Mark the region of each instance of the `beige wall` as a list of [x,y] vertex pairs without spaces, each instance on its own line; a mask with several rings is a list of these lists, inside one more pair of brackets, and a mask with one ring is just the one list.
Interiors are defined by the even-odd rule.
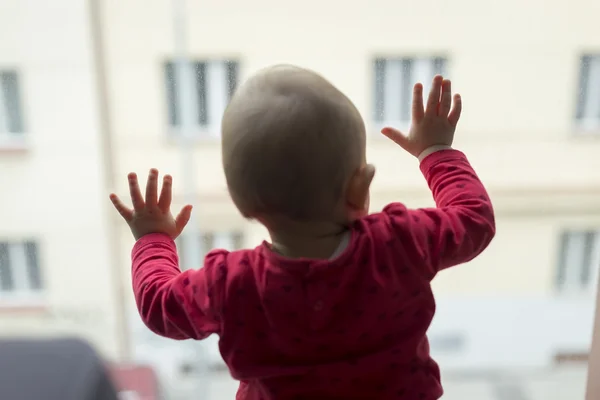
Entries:
[[[367,117],[371,114],[371,57],[378,54],[393,55],[441,53],[450,55],[449,73],[464,98],[465,111],[457,139],[457,147],[465,149],[490,187],[535,188],[586,186],[598,181],[600,175],[599,160],[595,155],[600,145],[594,138],[576,136],[572,121],[575,105],[579,56],[581,51],[600,46],[600,38],[585,30],[589,11],[571,4],[568,14],[579,22],[571,27],[567,39],[557,25],[566,10],[545,10],[541,21],[532,22],[528,12],[540,12],[536,3],[504,3],[496,12],[510,17],[510,31],[492,25],[503,20],[484,18],[492,10],[474,7],[471,2],[453,2],[452,10],[439,9],[434,13],[411,4],[411,18],[402,18],[402,7],[385,4],[366,3],[343,9],[321,7],[321,16],[315,18],[309,3],[294,11],[278,2],[236,3],[236,13],[231,13],[231,4],[222,5],[190,2],[189,23],[189,49],[193,57],[237,57],[241,60],[243,77],[263,66],[278,62],[291,62],[314,68],[332,80],[350,95]],[[112,108],[120,158],[119,170],[121,175],[130,169],[143,170],[151,165],[165,168],[180,176],[175,147],[168,142],[161,62],[173,53],[169,1],[155,1],[138,11],[147,2],[131,1],[124,4],[114,0],[106,3],[105,21],[111,26],[107,34],[110,83],[113,95]],[[411,160],[374,133],[369,154],[379,169],[375,190],[395,187],[422,186],[418,171]],[[203,143],[197,150],[198,190],[210,196],[223,193],[223,181],[219,166],[218,143]],[[423,19],[415,17],[414,13],[425,15],[431,24],[424,30]],[[334,17],[342,19],[332,27],[328,21]]]
[[[586,25],[592,3],[569,4],[569,9],[544,8],[544,17],[536,21],[527,16],[540,12],[537,3],[502,2],[498,10],[473,6],[472,2],[453,2],[450,10],[440,1],[435,12],[411,3],[411,18],[403,18],[403,8],[385,3],[359,3],[345,9],[319,4],[321,12],[316,17],[310,2],[293,11],[280,2],[236,3],[236,13],[231,12],[231,4],[189,2],[189,49],[193,57],[238,57],[242,64],[242,75],[246,76],[262,66],[278,62],[298,63],[318,70],[349,94],[366,116],[371,114],[371,58],[376,55],[449,54],[449,73],[464,98],[465,112],[457,139],[457,146],[466,149],[490,187],[586,186],[597,181],[600,174],[596,140],[576,136],[572,122],[575,106],[579,55],[581,51],[600,46],[592,24]],[[120,171],[141,170],[151,165],[166,168],[178,175],[179,169],[174,147],[168,145],[164,101],[164,87],[161,62],[173,52],[169,1],[154,1],[149,5],[138,0],[125,3],[107,1],[105,17],[110,26],[107,36],[114,122],[121,156]],[[380,170],[376,187],[396,185],[421,185],[418,173],[409,160],[374,134],[370,154]],[[198,184],[199,192],[212,194],[221,190],[224,184],[219,169],[218,143],[204,143],[197,151]],[[579,22],[566,25],[564,14]],[[487,17],[491,11],[508,19]],[[138,155],[131,154],[135,145]],[[564,28],[570,33],[565,39]]]

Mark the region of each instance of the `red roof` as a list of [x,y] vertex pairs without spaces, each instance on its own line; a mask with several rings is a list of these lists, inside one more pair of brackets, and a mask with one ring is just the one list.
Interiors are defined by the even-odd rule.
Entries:
[[147,366],[131,365],[110,365],[108,368],[111,376],[119,392],[129,391],[133,392],[138,396],[139,400],[158,400],[158,379],[153,369]]

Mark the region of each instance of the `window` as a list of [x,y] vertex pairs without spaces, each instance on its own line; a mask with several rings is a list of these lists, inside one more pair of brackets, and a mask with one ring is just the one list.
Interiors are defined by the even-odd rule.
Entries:
[[430,335],[429,340],[430,347],[433,352],[455,353],[459,353],[464,351],[466,347],[466,339],[464,335],[456,333],[458,334],[434,335]]
[[406,126],[410,121],[411,111],[412,90],[415,83],[420,82],[424,85],[425,94],[429,89],[431,81],[436,74],[444,74],[447,62],[445,58],[435,57],[428,58],[407,58],[385,59],[381,58],[375,60],[375,94],[374,121],[378,123]]
[[[204,257],[207,253],[213,249],[223,249],[231,251],[238,250],[243,247],[243,234],[239,232],[209,232],[201,235],[199,242],[201,256]],[[184,238],[180,236],[177,240],[178,253],[181,266],[186,266],[185,257],[186,252]],[[195,266],[192,268],[198,268],[201,266]]]
[[576,119],[578,124],[585,129],[589,129],[600,128],[600,55],[585,55],[581,58],[580,73],[579,92],[577,104],[577,110]]
[[0,71],[0,136],[19,134],[23,134],[23,123],[22,119],[20,95],[18,74],[14,71]]
[[223,113],[237,86],[238,80],[238,63],[234,61],[222,61],[197,61],[191,63],[191,73],[182,75],[191,81],[180,83],[176,62],[167,62],[165,66],[165,75],[166,79],[169,125],[176,128],[182,126],[182,110],[180,96],[184,95],[178,92],[187,84],[185,88],[194,89],[189,93],[190,107],[189,111],[193,128],[205,134],[216,136],[220,135],[220,124]]
[[0,300],[27,300],[39,294],[42,289],[42,285],[39,262],[38,247],[35,242],[30,241],[20,242],[12,242],[0,241]]
[[557,275],[557,287],[560,292],[565,292],[576,293],[587,292],[592,293],[596,286],[597,279],[600,262],[600,232],[596,231],[569,231],[562,234],[560,240],[560,246],[559,261]]

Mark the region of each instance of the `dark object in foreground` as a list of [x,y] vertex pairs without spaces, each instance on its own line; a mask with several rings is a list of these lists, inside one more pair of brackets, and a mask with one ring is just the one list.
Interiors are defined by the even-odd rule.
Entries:
[[0,395],[0,399],[7,400],[117,400],[118,396],[102,361],[93,348],[83,341],[76,339],[59,339],[34,340],[20,339],[10,339],[0,340]]

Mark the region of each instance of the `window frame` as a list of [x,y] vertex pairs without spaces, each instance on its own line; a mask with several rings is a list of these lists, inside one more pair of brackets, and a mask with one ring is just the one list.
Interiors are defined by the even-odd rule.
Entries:
[[[0,281],[0,307],[7,306],[34,306],[43,303],[46,292],[46,288],[40,254],[41,250],[39,241],[34,239],[10,239],[0,238],[0,247],[6,246],[8,257],[8,268],[13,278],[17,276],[17,280],[21,281],[20,286],[26,281],[27,289],[19,288],[14,288],[15,284],[13,281],[13,288],[9,290],[3,289]],[[15,247],[19,247],[23,253],[16,257],[21,259],[22,265],[15,267],[13,258],[16,252]],[[30,276],[32,264],[36,270],[34,279]],[[27,250],[27,246],[33,246],[34,254]],[[0,252],[0,258],[4,255]],[[0,259],[0,264],[4,261]],[[14,272],[17,268],[17,273]]]
[[[214,122],[209,120],[208,110],[211,103],[209,91],[205,78],[211,64],[224,63],[223,71],[226,78],[225,84],[227,98],[225,104],[219,106],[224,110],[239,85],[240,79],[241,62],[239,58],[235,57],[207,58],[195,57],[188,60],[192,70],[192,75],[196,78],[192,81],[194,102],[194,117],[196,121],[189,133],[194,141],[210,141],[219,140],[221,136],[220,117]],[[181,127],[179,101],[176,89],[177,85],[176,58],[168,58],[162,64],[164,92],[166,115],[166,123],[170,137],[177,140],[184,138]]]
[[587,100],[590,95],[590,88],[595,85],[590,84],[591,77],[590,74],[592,63],[595,63],[596,73],[595,80],[600,83],[600,51],[595,52],[586,52],[580,55],[578,63],[579,74],[578,79],[578,90],[576,91],[575,110],[574,123],[576,127],[576,132],[580,134],[596,136],[594,135],[600,135],[600,85],[595,94],[598,109],[596,117],[589,117],[584,115],[587,104]]
[[[22,74],[17,68],[10,68],[0,67],[0,148],[22,147],[24,145],[26,134],[25,118],[23,104],[23,81]],[[13,108],[12,113],[6,99],[7,83],[12,81],[14,85],[12,89],[14,97],[11,102]],[[11,125],[17,127],[11,130]]]
[[[600,229],[592,228],[587,229],[565,229],[560,232],[559,237],[559,247],[554,280],[556,293],[561,296],[589,296],[596,292],[597,288],[596,284],[600,273]],[[574,235],[579,235],[583,236],[582,250],[583,254],[569,257],[568,251],[569,245],[569,240],[574,240]],[[567,265],[567,261],[570,257],[571,261],[574,258],[582,264],[576,267],[571,267]],[[575,276],[580,282],[570,282],[563,278],[566,276]],[[577,271],[567,271],[571,268],[577,268]]]
[[[419,62],[426,61],[428,62],[433,73],[430,79],[437,74],[446,74],[449,68],[450,60],[448,56],[440,51],[432,53],[415,55],[389,55],[385,56],[381,55],[377,56],[372,59],[372,77],[374,82],[372,92],[372,104],[371,123],[375,128],[379,129],[385,126],[395,126],[402,130],[408,129],[411,121],[411,109],[412,87],[420,79],[414,79],[415,74],[415,67]],[[385,99],[387,95],[385,82],[387,73],[385,71],[388,61],[395,61],[403,64],[401,74],[400,92],[402,97],[400,101],[406,104],[398,104],[401,109],[400,114],[404,114],[400,120],[390,119],[385,116],[386,103]],[[423,82],[426,91],[431,82]],[[410,69],[406,69],[406,65],[410,65]],[[406,121],[401,119],[406,117]]]
[[[600,379],[596,378],[600,375],[600,291],[596,291],[595,313],[593,326],[591,346],[588,361],[586,392],[585,400],[596,400],[600,398]],[[600,285],[600,276],[599,274],[596,285]]]
[[[232,249],[224,249],[230,251],[236,251],[244,248],[245,240],[245,235],[243,230],[239,229],[234,229],[225,231],[219,230],[211,230],[203,232],[199,234],[198,243],[201,245],[200,250],[201,260],[203,261],[207,254],[214,249],[224,248],[222,247],[215,247],[215,236],[221,234],[229,234],[232,245]],[[182,259],[186,253],[184,243],[184,238],[181,236],[176,239],[177,252],[179,259],[179,263],[180,267],[186,264]],[[199,266],[193,267],[194,270],[202,267],[200,264]]]
[[[585,394],[585,400],[595,400],[600,398],[600,380],[596,378],[600,375],[600,292],[598,289],[600,286],[600,273],[596,272],[595,281],[595,287],[593,283],[592,288],[595,292],[595,306],[591,345],[587,359],[587,374]],[[596,271],[598,271],[600,266],[596,264]],[[594,231],[598,234],[598,230]]]

